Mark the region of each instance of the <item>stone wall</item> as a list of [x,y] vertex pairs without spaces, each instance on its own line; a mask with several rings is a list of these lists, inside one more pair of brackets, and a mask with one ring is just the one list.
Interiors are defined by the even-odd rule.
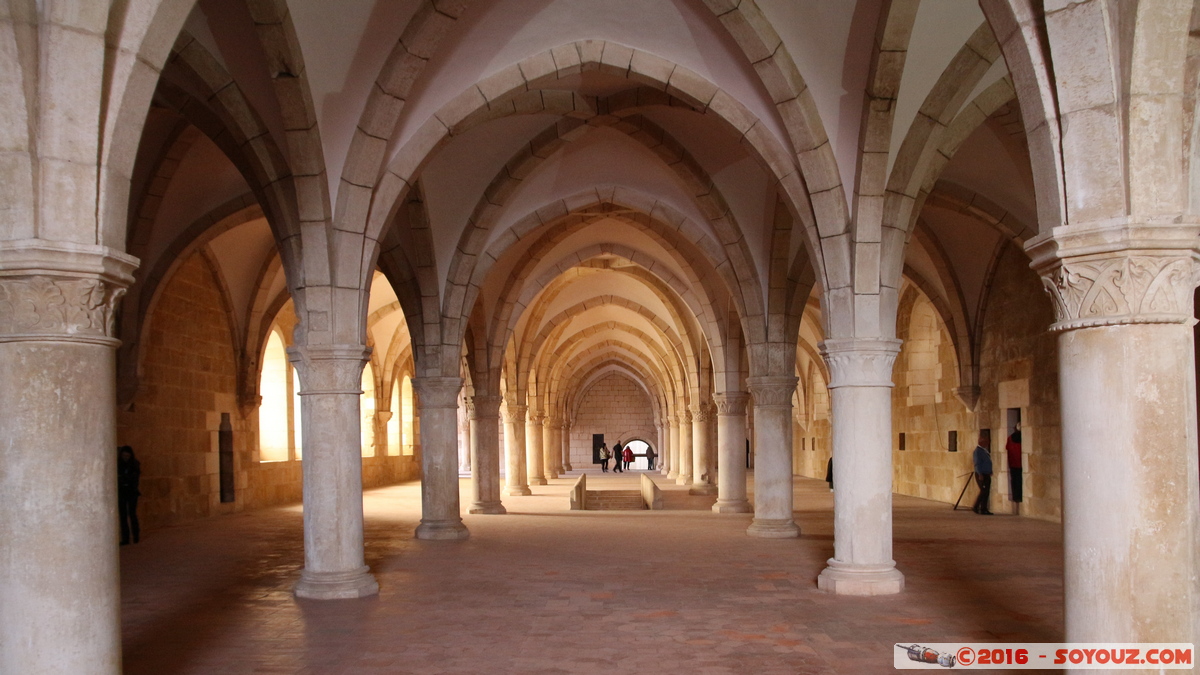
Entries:
[[[164,288],[151,316],[147,344],[141,346],[144,354],[140,389],[128,410],[118,411],[118,443],[133,445],[142,466],[140,513],[143,528],[150,529],[222,513],[301,501],[302,495],[302,462],[258,462],[258,409],[251,409],[244,417],[236,404],[236,365],[227,315],[213,271],[204,256],[195,253],[180,265]],[[372,487],[420,478],[420,450],[411,456],[385,457],[382,444],[378,457],[363,457],[363,486]],[[222,413],[228,413],[234,431],[235,503],[223,504],[219,501],[218,431]],[[283,323],[294,323],[289,304],[281,313]],[[376,438],[386,444],[386,433],[381,429]]]
[[[916,290],[902,298],[898,319],[898,336],[905,341],[893,371],[893,433],[894,491],[953,504],[972,470],[971,456],[980,428],[991,429],[994,475],[991,506],[994,512],[1012,513],[1005,446],[1008,431],[1007,412],[1011,407],[1021,410],[1024,458],[1022,515],[1052,520],[1061,520],[1061,433],[1059,415],[1057,338],[1047,331],[1054,320],[1053,309],[1024,253],[1009,245],[998,262],[985,309],[980,357],[981,394],[975,411],[969,411],[953,393],[959,385],[956,355],[945,325],[939,320],[930,323],[932,304]],[[829,422],[819,403],[824,388],[815,382],[813,404],[795,413],[793,463],[795,474],[823,480],[831,446]],[[978,494],[973,482],[962,499],[968,507]],[[957,452],[949,452],[949,432],[957,431]],[[900,450],[900,433],[904,433],[905,450]]]
[[624,442],[640,438],[650,444],[661,458],[663,451],[658,442],[658,433],[654,423],[652,403],[644,391],[623,375],[610,374],[595,382],[585,395],[577,411],[575,420],[571,430],[571,464],[577,468],[593,467],[591,454],[592,434],[603,433],[610,449],[618,440]]

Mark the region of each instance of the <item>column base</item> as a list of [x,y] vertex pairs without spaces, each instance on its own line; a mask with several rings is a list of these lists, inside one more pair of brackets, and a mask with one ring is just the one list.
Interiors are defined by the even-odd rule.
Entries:
[[792,519],[765,519],[755,518],[747,530],[747,535],[763,538],[795,538],[800,536],[800,529]]
[[529,480],[530,485],[537,485],[539,486],[548,484],[547,480],[543,477],[534,477]]
[[854,565],[830,559],[827,566],[818,577],[818,589],[840,595],[868,596],[896,594],[904,590],[904,576],[892,563],[883,565]]
[[713,512],[718,513],[753,513],[753,508],[747,499],[736,500],[723,500],[719,499],[712,507]]
[[679,473],[676,471],[672,470],[666,474],[667,478],[671,480],[675,480],[679,478]]
[[508,512],[501,502],[497,501],[495,502],[478,502],[474,504],[469,508],[468,513],[473,514],[505,514]]
[[505,494],[511,496],[529,496],[533,494],[527,486],[516,486],[514,487],[505,487]]
[[681,475],[675,479],[677,485],[685,486],[693,484],[693,478],[690,476]]
[[689,495],[711,495],[718,494],[718,490],[717,486],[709,484],[695,484],[689,491]]
[[569,464],[563,466],[563,472],[568,472],[573,470],[573,467]]
[[424,540],[466,540],[469,536],[469,531],[463,523],[459,520],[435,521],[427,521],[423,520],[416,529],[415,534],[416,538]]
[[379,593],[379,586],[366,565],[349,572],[315,572],[305,569],[301,571],[301,577],[293,590],[295,597],[318,600],[352,599],[365,597]]

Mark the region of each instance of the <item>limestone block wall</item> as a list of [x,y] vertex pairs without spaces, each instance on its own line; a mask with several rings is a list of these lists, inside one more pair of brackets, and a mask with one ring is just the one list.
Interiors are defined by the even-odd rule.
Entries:
[[593,384],[579,406],[571,432],[571,464],[578,468],[592,467],[591,447],[593,434],[603,433],[610,449],[617,440],[624,442],[638,438],[649,443],[661,457],[662,452],[654,422],[652,403],[643,390],[626,377],[610,374]]
[[981,398],[976,412],[981,426],[993,429],[993,459],[997,473],[993,491],[993,509],[1009,510],[1007,465],[1004,450],[1007,409],[1014,408],[1021,410],[1024,460],[1024,498],[1021,514],[1052,520],[1061,520],[1061,434],[1057,335],[1047,332],[1054,320],[1053,308],[1037,276],[1028,266],[1028,258],[1010,246],[999,261],[985,320],[981,350]]
[[[181,264],[164,288],[151,316],[139,390],[128,410],[118,410],[118,444],[132,444],[143,468],[139,512],[144,530],[228,512],[302,500],[302,462],[258,462],[258,410],[248,410],[244,416],[236,402],[236,364],[227,314],[213,270],[203,255],[195,254]],[[363,458],[363,481],[366,488],[419,478],[420,448],[412,456]],[[234,435],[235,503],[219,503],[218,433],[222,412],[229,414]]]

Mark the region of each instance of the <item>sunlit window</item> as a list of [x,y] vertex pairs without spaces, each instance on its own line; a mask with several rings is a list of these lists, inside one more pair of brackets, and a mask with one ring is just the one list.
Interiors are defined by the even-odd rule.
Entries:
[[293,367],[292,372],[293,390],[292,399],[292,418],[295,458],[298,460],[302,459],[302,425],[300,387],[300,381],[298,373]]
[[372,365],[367,362],[362,375],[362,392],[360,405],[361,417],[361,453],[363,457],[375,456],[375,434],[374,423],[376,407],[374,375]]
[[390,456],[397,456],[401,454],[402,441],[401,430],[401,400],[400,383],[396,383],[392,385],[390,410],[392,414],[387,423],[387,454]]
[[262,462],[286,461],[289,457],[288,453],[289,417],[288,376],[289,365],[283,343],[278,333],[273,330],[268,339],[263,359],[259,389],[262,400],[259,410],[259,457]]
[[401,408],[402,418],[401,423],[402,427],[403,455],[413,455],[415,439],[414,418],[414,404],[412,383],[410,377],[405,375],[401,384],[402,403]]

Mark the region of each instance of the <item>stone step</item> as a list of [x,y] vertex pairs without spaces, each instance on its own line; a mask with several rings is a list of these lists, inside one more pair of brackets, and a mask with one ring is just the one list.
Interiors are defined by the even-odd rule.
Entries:
[[587,495],[587,510],[645,510],[645,505],[640,490],[588,490]]

